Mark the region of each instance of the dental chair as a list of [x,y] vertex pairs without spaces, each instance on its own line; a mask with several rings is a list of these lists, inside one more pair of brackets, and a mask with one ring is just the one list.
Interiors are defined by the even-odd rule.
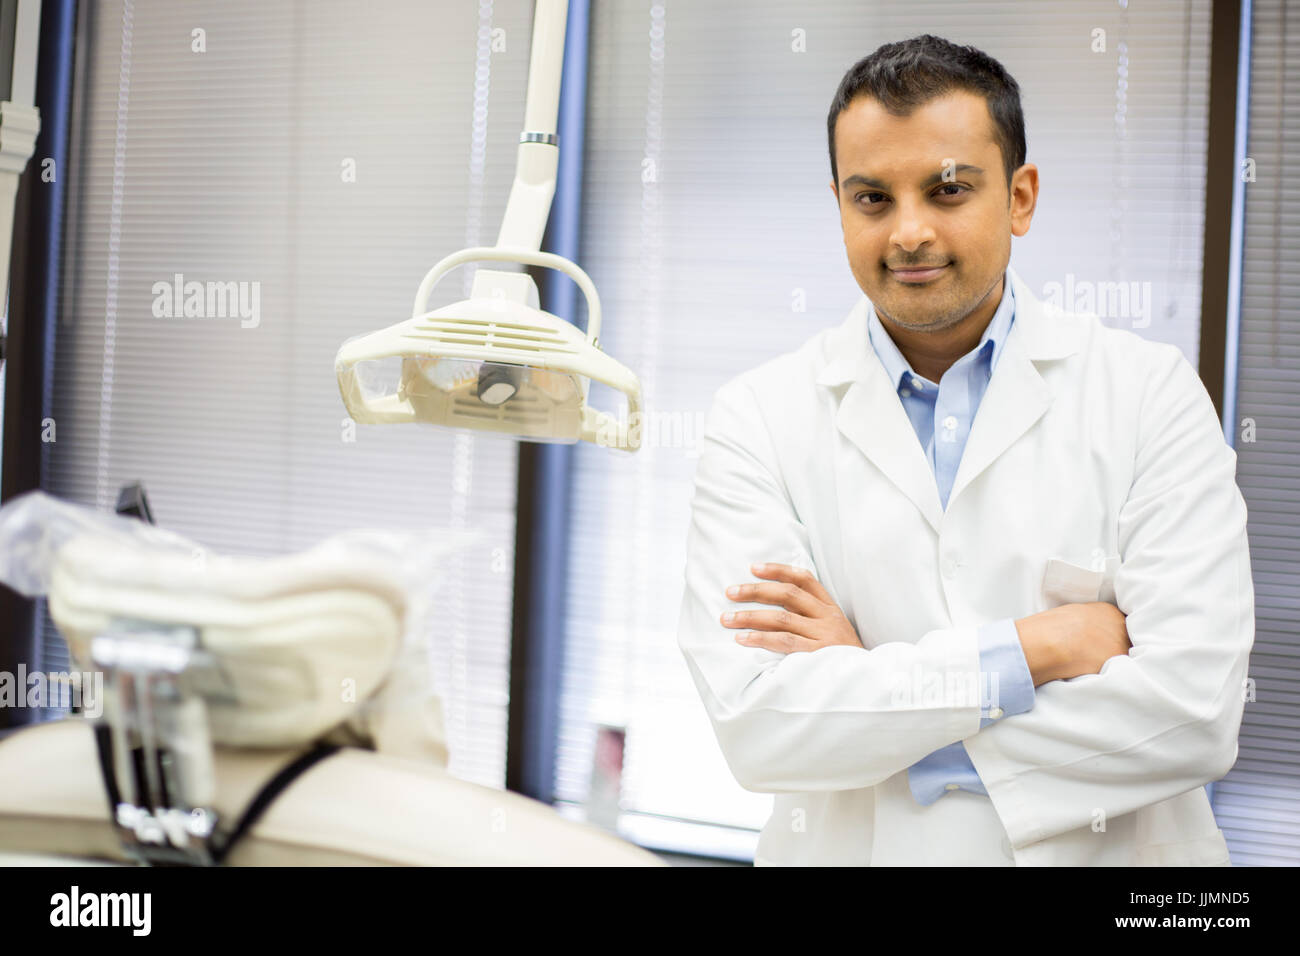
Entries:
[[665,865],[658,857],[591,825],[569,821],[541,801],[457,779],[449,771],[440,700],[431,689],[425,639],[437,617],[430,587],[439,560],[460,544],[420,545],[415,537],[376,532],[347,532],[297,554],[266,558],[217,556],[145,522],[101,514],[33,491],[0,508],[0,579],[28,597],[46,593],[51,617],[66,640],[81,681],[81,714],[20,728],[0,738],[0,862],[208,865]]

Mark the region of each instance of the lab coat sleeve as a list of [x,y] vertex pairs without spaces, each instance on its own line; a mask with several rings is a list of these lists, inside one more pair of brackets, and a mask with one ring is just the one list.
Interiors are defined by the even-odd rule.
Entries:
[[1244,703],[1243,684],[1254,635],[1254,598],[1249,559],[1246,505],[1235,482],[1236,455],[1224,440],[1218,415],[1197,374],[1175,346],[1161,345],[1149,369],[1138,420],[1133,482],[1118,515],[1119,566],[1114,582],[1117,606],[1126,614],[1131,651],[1107,660],[1099,673],[1039,685],[1032,711],[993,724],[964,742],[1013,844],[1017,848],[1171,798],[1224,776],[1234,763]]
[[792,555],[812,556],[810,532],[798,518],[780,473],[772,442],[751,386],[742,378],[720,388],[709,413],[696,472],[678,642],[730,770],[745,790],[776,793],[850,789],[871,786],[903,770],[927,754],[979,731],[977,627],[934,629],[917,640],[882,643],[869,650],[841,644],[789,655],[735,643],[736,629],[721,625],[721,612],[746,608],[773,610],[774,606],[730,601],[725,595],[726,586],[754,580],[748,568],[756,562],[796,563]]
[[[990,714],[1000,712],[997,717],[982,715],[979,723],[982,728],[1007,715],[1022,713],[1033,707],[1034,686],[1013,619],[1005,618],[979,627],[978,634],[980,670],[997,682],[989,686],[990,700],[986,702]],[[953,782],[966,783],[971,776],[979,777],[963,746],[951,745],[928,755],[908,768],[908,783],[914,799],[921,805],[931,805],[946,794],[946,785]]]

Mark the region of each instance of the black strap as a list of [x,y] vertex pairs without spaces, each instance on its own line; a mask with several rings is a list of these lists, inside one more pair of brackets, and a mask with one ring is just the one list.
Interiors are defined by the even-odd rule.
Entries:
[[108,801],[110,819],[116,823],[117,807],[120,802],[120,794],[116,784],[116,780],[113,762],[112,745],[109,725],[105,722],[96,722],[93,727],[95,735],[100,769]]
[[213,847],[213,859],[215,864],[222,864],[236,842],[252,827],[275,799],[303,773],[322,760],[331,756],[342,748],[337,745],[317,741],[314,746],[277,772],[261,789],[245,810],[234,830],[218,844]]

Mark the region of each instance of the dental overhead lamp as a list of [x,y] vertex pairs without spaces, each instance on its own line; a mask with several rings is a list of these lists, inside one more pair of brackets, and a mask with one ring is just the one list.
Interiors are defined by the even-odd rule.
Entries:
[[[639,445],[638,420],[643,406],[638,376],[600,349],[601,310],[596,288],[586,273],[568,258],[539,251],[555,190],[558,155],[557,118],[568,0],[536,0],[524,128],[518,148],[516,172],[496,246],[467,248],[443,258],[426,274],[416,294],[411,318],[390,327],[345,341],[335,359],[341,396],[353,420],[359,423],[423,422],[506,434],[529,441],[571,443],[582,440],[635,452]],[[540,308],[537,286],[526,272],[478,268],[469,298],[429,312],[428,299],[438,281],[456,266],[483,260],[524,263],[558,270],[573,278],[587,299],[588,327],[585,335],[571,323]],[[589,384],[593,380],[610,386],[628,397],[627,421],[588,406]]]

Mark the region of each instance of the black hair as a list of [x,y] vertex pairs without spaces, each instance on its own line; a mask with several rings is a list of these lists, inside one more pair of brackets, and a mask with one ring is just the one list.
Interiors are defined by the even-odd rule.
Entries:
[[964,90],[984,96],[993,122],[994,136],[1002,155],[1009,189],[1014,172],[1025,163],[1026,151],[1024,124],[1018,84],[998,61],[973,46],[961,46],[927,33],[899,42],[885,44],[853,65],[842,78],[828,114],[827,126],[832,174],[838,190],[838,174],[835,153],[835,127],[838,116],[858,95],[869,95],[895,116],[907,116],[918,106],[954,90]]

